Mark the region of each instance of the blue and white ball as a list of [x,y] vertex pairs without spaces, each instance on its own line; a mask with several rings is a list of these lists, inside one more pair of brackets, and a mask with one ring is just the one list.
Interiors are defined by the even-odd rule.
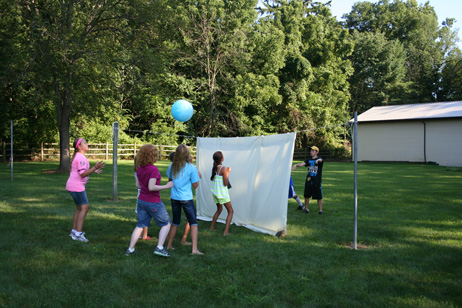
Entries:
[[178,121],[181,122],[185,122],[191,119],[194,110],[192,105],[189,101],[181,99],[179,100],[178,100],[172,105],[171,109],[171,113],[174,118]]

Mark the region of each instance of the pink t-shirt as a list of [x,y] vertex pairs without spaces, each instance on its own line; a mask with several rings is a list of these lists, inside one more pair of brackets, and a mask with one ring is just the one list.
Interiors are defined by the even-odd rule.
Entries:
[[156,178],[156,185],[160,185],[161,175],[157,167],[153,165],[148,165],[146,166],[140,166],[137,171],[137,175],[138,179],[141,189],[138,199],[148,202],[157,203],[161,201],[160,195],[160,191],[149,191],[148,184],[151,178]]
[[73,192],[80,192],[85,191],[85,185],[88,180],[88,176],[83,178],[82,179],[81,174],[90,168],[90,165],[86,157],[77,151],[71,165],[71,170],[69,178],[66,184],[66,190]]

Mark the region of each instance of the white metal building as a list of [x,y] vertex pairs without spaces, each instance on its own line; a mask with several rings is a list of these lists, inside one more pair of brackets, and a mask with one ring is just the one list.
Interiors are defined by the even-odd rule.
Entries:
[[453,102],[431,103],[374,107],[358,116],[358,129],[357,133],[358,141],[358,161],[396,161],[419,162],[433,162],[445,166],[462,166],[462,100]]

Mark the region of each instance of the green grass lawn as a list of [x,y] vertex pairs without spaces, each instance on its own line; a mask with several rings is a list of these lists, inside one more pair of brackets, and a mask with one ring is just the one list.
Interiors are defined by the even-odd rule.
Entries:
[[[205,256],[190,256],[190,248],[179,244],[180,234],[176,239],[171,258],[161,258],[153,255],[159,229],[153,223],[149,233],[153,240],[137,242],[138,255],[127,257],[123,255],[136,222],[135,206],[136,200],[132,162],[123,161],[118,164],[118,202],[112,202],[112,165],[108,161],[103,175],[92,175],[87,185],[90,208],[84,227],[89,243],[73,242],[69,236],[75,204],[65,188],[67,174],[46,174],[41,171],[57,168],[57,162],[23,162],[14,164],[14,181],[10,181],[10,169],[3,163],[0,168],[0,307],[462,307],[462,169],[430,165],[395,163],[359,163],[358,168],[358,250],[352,250],[354,213],[353,182],[353,163],[325,162],[323,175],[324,215],[318,215],[316,202],[312,201],[310,214],[302,214],[293,199],[289,200],[286,238],[279,238],[254,232],[243,227],[231,226],[232,236],[222,237],[223,224],[218,224],[218,232],[208,232],[210,222],[199,221],[199,248]],[[297,194],[302,195],[306,169],[300,168],[292,173]],[[162,198],[171,214],[169,191],[162,191]],[[159,161],[158,166],[164,176],[168,163]]]

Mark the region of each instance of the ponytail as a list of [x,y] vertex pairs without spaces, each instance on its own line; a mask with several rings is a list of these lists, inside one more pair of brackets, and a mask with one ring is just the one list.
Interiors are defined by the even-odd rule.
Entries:
[[218,151],[213,154],[213,165],[211,179],[213,182],[216,172],[217,174],[217,168],[218,166],[221,162],[223,158],[223,155],[221,151]]
[[83,139],[81,138],[77,138],[73,143],[74,153],[72,157],[71,162],[72,163],[73,159],[74,161],[75,156],[78,151],[78,147]]

